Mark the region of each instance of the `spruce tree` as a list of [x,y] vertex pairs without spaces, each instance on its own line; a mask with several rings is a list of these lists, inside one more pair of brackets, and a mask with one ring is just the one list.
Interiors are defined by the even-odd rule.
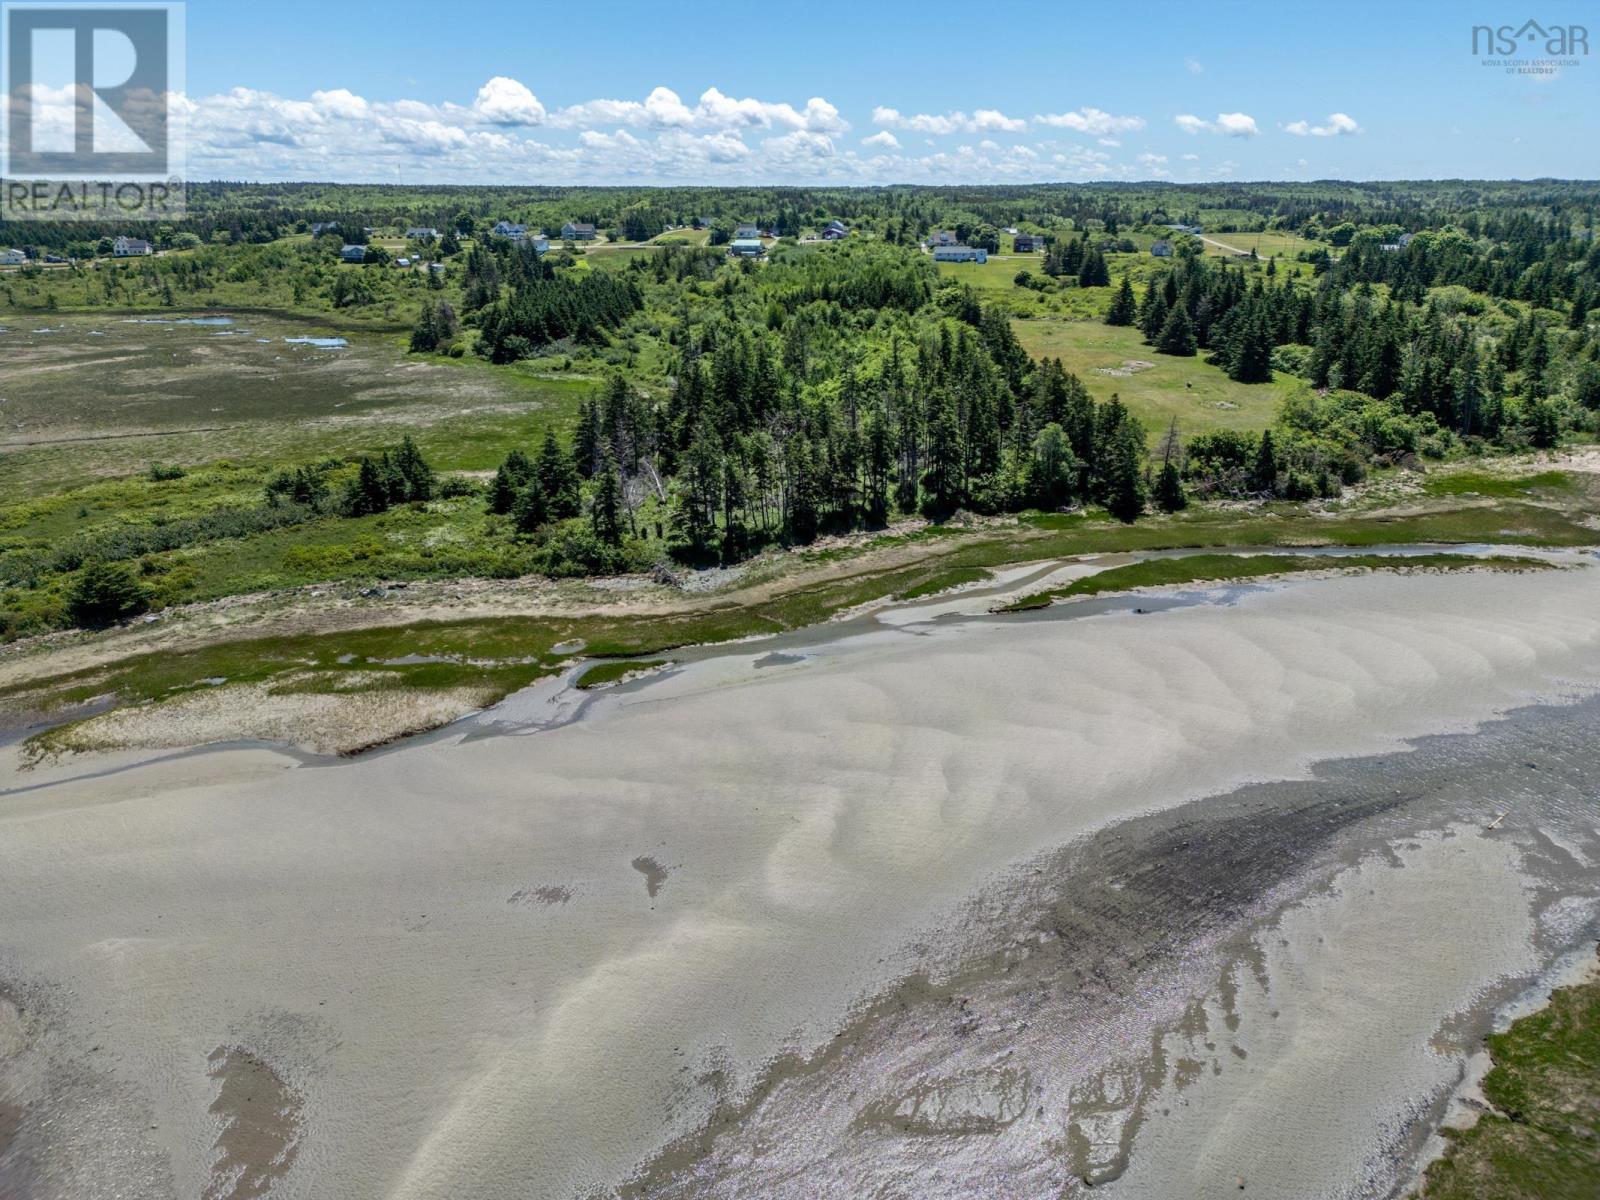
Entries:
[[1097,248],[1091,248],[1084,256],[1079,278],[1080,287],[1092,287],[1109,286],[1110,280],[1109,269],[1103,253]]
[[1254,465],[1251,474],[1250,486],[1255,492],[1267,493],[1275,491],[1279,474],[1279,469],[1274,440],[1270,429],[1263,432],[1260,440]]
[[1169,315],[1168,307],[1164,298],[1153,281],[1147,291],[1144,303],[1141,307],[1139,322],[1140,328],[1146,342],[1153,344],[1157,341]]
[[573,457],[574,465],[580,477],[586,479],[593,477],[598,467],[600,459],[599,446],[599,431],[596,409],[591,399],[580,400],[573,445]]
[[1583,407],[1591,411],[1600,411],[1600,367],[1593,362],[1585,362],[1578,367],[1573,380],[1573,397]]
[[412,353],[432,353],[439,347],[440,339],[435,320],[435,310],[433,305],[425,303],[422,307],[418,321],[411,334],[409,348]]
[[1242,383],[1270,383],[1272,376],[1271,361],[1273,342],[1264,316],[1258,314],[1248,319],[1236,335],[1228,374],[1231,378]]
[[388,473],[380,461],[365,456],[360,460],[357,479],[350,484],[345,503],[346,512],[356,517],[386,512],[391,505]]
[[1110,326],[1132,326],[1137,318],[1137,303],[1130,278],[1124,275],[1119,289],[1106,314],[1105,323]]
[[1161,330],[1156,343],[1157,352],[1164,354],[1185,357],[1194,356],[1198,350],[1192,325],[1187,310],[1179,303],[1172,310]]
[[529,479],[517,494],[511,511],[516,529],[521,533],[531,534],[553,519],[548,499],[537,477]]
[[1555,405],[1548,399],[1541,398],[1533,402],[1528,409],[1529,438],[1534,448],[1547,449],[1555,447],[1560,441],[1560,421]]
[[1168,461],[1162,467],[1158,475],[1154,495],[1155,501],[1162,511],[1170,513],[1179,511],[1187,507],[1188,502],[1177,466],[1174,462]]
[[1122,425],[1108,447],[1108,458],[1103,471],[1106,489],[1106,505],[1109,512],[1120,521],[1130,523],[1143,513],[1145,505],[1143,470],[1143,430],[1136,421],[1128,421]]
[[143,613],[149,606],[149,601],[131,566],[123,562],[94,561],[85,566],[67,592],[67,610],[69,618],[80,627],[97,628]]
[[929,418],[927,453],[928,468],[922,482],[926,493],[925,507],[930,515],[938,517],[946,516],[960,506],[963,498],[961,472],[964,457],[960,423],[955,401],[947,390],[942,389],[933,400]]
[[788,537],[802,544],[810,543],[817,535],[819,527],[819,492],[817,467],[811,444],[803,433],[792,436],[784,451],[788,477],[787,501],[785,513]]
[[400,500],[422,502],[432,499],[435,487],[435,476],[432,469],[422,456],[412,437],[408,433],[394,453],[392,461],[393,469],[400,482]]
[[1063,253],[1061,261],[1062,273],[1069,275],[1080,274],[1085,257],[1085,245],[1082,236],[1073,239],[1068,243]]
[[532,463],[520,449],[513,449],[497,470],[489,490],[489,512],[502,515],[511,512],[516,502],[519,492],[525,487],[533,472]]
[[604,544],[613,547],[620,546],[622,541],[622,509],[623,501],[619,474],[615,457],[608,449],[605,453],[591,503],[590,518],[595,537]]
[[570,458],[561,448],[553,432],[546,430],[536,467],[530,464],[531,474],[538,482],[548,504],[551,520],[561,520],[578,515],[580,508],[580,481]]
[[1569,314],[1568,327],[1572,330],[1581,330],[1586,327],[1588,311],[1593,307],[1593,300],[1587,288],[1581,284],[1574,293]]

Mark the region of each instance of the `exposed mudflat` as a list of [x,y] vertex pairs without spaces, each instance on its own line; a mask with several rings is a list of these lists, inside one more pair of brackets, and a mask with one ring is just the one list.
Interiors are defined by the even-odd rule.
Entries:
[[1567,947],[1600,934],[1596,782],[1590,764],[1600,733],[1600,701],[1522,710],[1472,733],[1426,739],[1404,754],[1326,763],[1308,780],[1257,785],[1116,825],[1062,852],[1042,856],[970,904],[956,961],[931,948],[926,969],[886,994],[818,1055],[781,1061],[751,1097],[725,1107],[709,1133],[684,1140],[660,1157],[629,1194],[659,1196],[894,1196],[912,1178],[918,1195],[1059,1195],[1092,1183],[1095,1194],[1138,1198],[1254,1195],[1388,1197],[1412,1178],[1420,1152],[1495,1010]]
[[726,651],[583,700],[557,688],[517,698],[456,732],[334,767],[243,749],[92,773],[69,760],[1,784],[0,841],[0,1196],[565,1197],[593,1195],[918,1197],[1112,1195],[1387,1196],[1406,1182],[1494,1009],[1597,930],[1600,799],[1591,764],[1600,728],[1600,570],[1532,574],[1340,578],[1210,593],[1136,614],[1110,606],[987,619],[981,598],[946,597],[874,622]]

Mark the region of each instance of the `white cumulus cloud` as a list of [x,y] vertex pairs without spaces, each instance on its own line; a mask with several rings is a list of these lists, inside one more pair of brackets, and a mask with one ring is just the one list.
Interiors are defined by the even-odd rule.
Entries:
[[724,130],[777,128],[831,134],[842,133],[850,128],[835,106],[822,97],[813,97],[799,110],[789,103],[728,96],[715,87],[708,88],[691,109],[672,89],[657,87],[642,101],[600,98],[564,107],[551,116],[550,124],[559,128],[583,128],[604,125],[625,125],[639,128]]
[[1103,137],[1140,130],[1147,126],[1144,118],[1131,115],[1119,116],[1091,106],[1086,106],[1077,110],[1055,114],[1041,114],[1034,117],[1035,124],[1067,129]]
[[765,154],[779,164],[790,165],[814,159],[827,159],[835,156],[835,148],[831,139],[825,134],[803,129],[783,135],[766,139],[762,147]]
[[517,80],[497,75],[484,84],[479,90],[473,104],[473,110],[483,121],[494,125],[517,126],[533,126],[543,124],[547,111],[531,90]]
[[1286,132],[1296,136],[1333,137],[1363,133],[1361,126],[1350,116],[1342,112],[1336,112],[1329,115],[1325,123],[1321,125],[1313,125],[1304,120],[1292,122],[1284,127]]
[[1254,118],[1242,112],[1219,113],[1214,121],[1207,121],[1193,114],[1180,114],[1174,118],[1175,124],[1184,132],[1192,135],[1204,132],[1233,137],[1252,137],[1258,135],[1260,131]]
[[[1112,158],[1121,148],[1090,145],[1057,154],[1058,147],[1009,144],[1032,124],[992,108],[908,116],[882,109],[858,146],[847,149],[838,138],[851,127],[834,105],[819,96],[801,104],[735,97],[711,87],[690,103],[663,86],[638,99],[595,99],[554,106],[514,79],[498,75],[459,100],[368,99],[345,87],[328,87],[297,98],[245,88],[204,96],[175,98],[189,129],[189,165],[195,177],[272,180],[316,178],[342,182],[423,180],[456,183],[512,183],[534,178],[562,184],[672,183],[813,185],[912,182],[935,184],[1149,177],[1154,168]],[[919,148],[922,141],[950,132],[972,143],[949,150]],[[1099,119],[1087,107],[1076,114],[1088,124]]]
[[961,132],[968,133],[1020,132],[1026,128],[1027,122],[1020,118],[1013,118],[995,109],[978,109],[971,114],[958,110],[943,114],[917,114],[908,116],[893,108],[880,106],[873,110],[873,122],[879,126],[938,136]]

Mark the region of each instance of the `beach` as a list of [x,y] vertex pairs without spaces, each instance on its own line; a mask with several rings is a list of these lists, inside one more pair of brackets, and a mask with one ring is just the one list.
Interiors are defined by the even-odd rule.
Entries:
[[0,1193],[22,1197],[571,1197],[597,1195],[900,1195],[914,1176],[917,1195],[1057,1195],[1090,1181],[1118,1196],[1237,1194],[1238,1180],[1315,1179],[1318,1195],[1384,1196],[1407,1177],[1494,1008],[1595,932],[1596,800],[1579,767],[1600,683],[1600,573],[1569,555],[1571,569],[1530,573],[1337,577],[1184,593],[1180,600],[1001,617],[948,598],[772,644],[736,645],[597,694],[577,714],[548,687],[437,734],[350,760],[312,758],[264,745],[173,756],[67,757],[0,777],[0,1104]]

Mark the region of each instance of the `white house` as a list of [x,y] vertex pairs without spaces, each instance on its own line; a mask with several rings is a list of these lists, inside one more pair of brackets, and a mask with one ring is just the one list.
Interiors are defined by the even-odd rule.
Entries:
[[964,262],[987,263],[987,251],[982,248],[976,248],[963,245],[934,246],[933,256],[936,261],[951,262]]
[[737,226],[734,236],[736,240],[745,239],[758,239],[760,236],[760,230],[756,225],[749,223],[744,223]]
[[441,237],[439,231],[432,227],[412,227],[407,229],[405,237],[409,240],[437,240]]
[[759,238],[753,237],[733,239],[729,245],[728,253],[733,256],[746,257],[761,257],[765,252],[765,247]]
[[309,227],[309,232],[313,237],[320,236],[325,233],[336,232],[340,229],[338,221],[330,221],[328,222],[318,222],[312,223]]
[[125,257],[148,256],[153,254],[153,246],[147,241],[139,239],[120,236],[113,240],[113,256],[118,257]]
[[29,261],[27,256],[23,251],[16,249],[5,249],[0,251],[0,266],[18,266],[25,265]]

